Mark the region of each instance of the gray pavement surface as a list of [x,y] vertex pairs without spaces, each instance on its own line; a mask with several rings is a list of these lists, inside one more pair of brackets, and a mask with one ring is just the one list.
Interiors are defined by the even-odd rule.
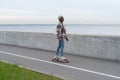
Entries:
[[118,61],[105,60],[101,59],[93,58],[86,57],[73,55],[67,54],[65,54],[66,58],[68,58],[69,61],[70,59],[70,63],[60,64],[62,63],[55,63],[50,60],[53,58],[55,52],[42,50],[36,49],[26,48],[14,46],[6,45],[1,45],[0,43],[0,61],[4,61],[17,64],[30,69],[35,70],[35,71],[44,73],[56,76],[62,78],[66,80],[120,80],[120,62]]

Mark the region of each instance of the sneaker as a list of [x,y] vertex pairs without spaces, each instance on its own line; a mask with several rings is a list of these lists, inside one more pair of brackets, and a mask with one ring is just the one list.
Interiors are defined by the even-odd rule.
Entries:
[[61,58],[57,55],[55,55],[54,58]]
[[67,59],[63,56],[63,57],[60,58],[63,60]]
[[59,58],[60,57],[55,55],[54,58],[57,62]]
[[57,58],[57,56],[54,56],[54,58]]

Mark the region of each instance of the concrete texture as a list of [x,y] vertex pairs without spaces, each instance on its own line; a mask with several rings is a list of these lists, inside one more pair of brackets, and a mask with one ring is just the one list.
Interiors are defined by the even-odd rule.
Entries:
[[[57,64],[51,61],[55,53],[51,51],[49,51],[37,49],[26,48],[14,46],[8,45],[1,45],[0,43],[0,61],[3,61],[15,64],[21,66],[19,67],[24,66],[26,68],[39,72],[41,72],[47,74],[53,75],[64,79],[65,80],[120,80],[120,61],[116,61],[106,60],[94,58],[79,56],[74,55],[66,54],[65,55],[68,60],[70,60],[70,63],[60,64],[62,63],[56,63],[59,65],[55,65]],[[88,72],[88,70],[92,71],[93,72]],[[65,66],[69,66],[70,67],[65,67]],[[48,62],[43,62],[46,61]],[[75,68],[70,68],[73,67]],[[78,68],[80,69],[75,69]],[[102,74],[97,74],[100,73]],[[107,75],[102,75],[105,74]],[[49,62],[51,63],[48,63]],[[97,73],[94,73],[95,72]]]
[[[86,56],[98,58],[101,58],[113,60],[120,60],[120,37],[118,36],[106,36],[84,35],[68,35],[69,39],[69,42],[65,42],[65,53],[69,53],[70,54]],[[55,51],[57,47],[58,43],[57,43],[58,41],[55,34],[44,33],[40,33],[24,32],[7,32],[3,31],[1,32],[0,33],[0,43],[2,44],[6,44],[19,46],[31,48],[43,49],[46,50]]]

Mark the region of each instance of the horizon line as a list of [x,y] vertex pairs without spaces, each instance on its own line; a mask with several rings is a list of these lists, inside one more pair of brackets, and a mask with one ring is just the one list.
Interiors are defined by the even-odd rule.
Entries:
[[[120,24],[65,24],[63,25],[73,26],[71,25],[78,26],[89,26],[87,25],[92,26],[120,26]],[[49,24],[51,23],[45,24],[30,24],[26,23],[28,24],[0,24],[1,27],[2,25],[5,26],[12,25],[10,26],[21,25],[57,25],[55,24]]]

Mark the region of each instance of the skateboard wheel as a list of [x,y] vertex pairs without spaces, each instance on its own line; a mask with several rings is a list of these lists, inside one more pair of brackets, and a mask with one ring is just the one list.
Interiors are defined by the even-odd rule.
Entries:
[[62,62],[63,65],[65,62]]
[[54,61],[54,59],[51,60]]

